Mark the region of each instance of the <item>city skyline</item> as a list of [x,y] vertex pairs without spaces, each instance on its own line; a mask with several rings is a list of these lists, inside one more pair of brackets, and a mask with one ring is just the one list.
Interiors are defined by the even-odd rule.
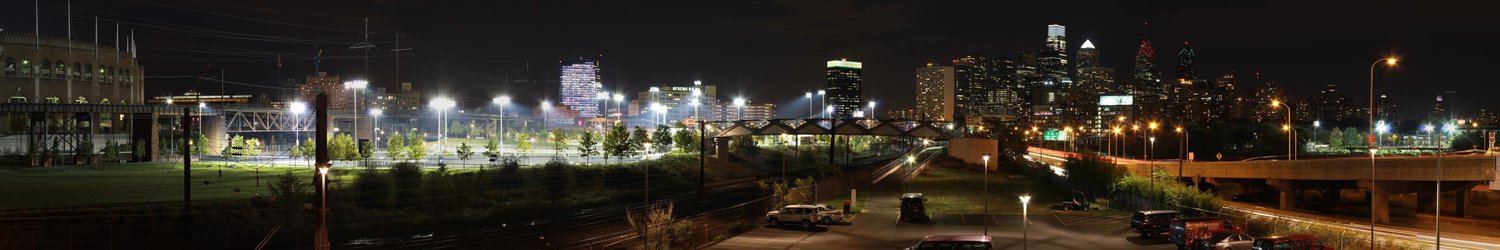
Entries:
[[[613,35],[631,32],[655,42],[623,41],[608,43],[579,41],[613,41],[609,35],[569,35],[509,24],[470,34],[485,38],[503,34],[543,39],[536,42],[480,45],[437,32],[471,25],[411,19],[388,9],[466,6],[485,3],[421,5],[382,3],[360,7],[313,3],[290,9],[273,4],[246,6],[222,4],[190,4],[163,9],[159,4],[74,2],[73,31],[75,39],[92,38],[92,16],[100,15],[102,27],[118,22],[137,32],[143,63],[155,77],[191,75],[209,66],[226,68],[229,81],[270,86],[277,78],[300,78],[314,74],[311,56],[322,50],[321,70],[353,79],[363,77],[362,58],[347,46],[358,42],[363,16],[371,18],[372,42],[381,50],[393,49],[393,31],[408,39],[399,46],[417,48],[405,53],[400,82],[394,79],[392,53],[372,53],[372,87],[395,88],[402,80],[417,83],[425,94],[451,94],[474,103],[505,92],[523,98],[556,96],[556,74],[546,62],[587,54],[606,54],[612,57],[612,74],[602,87],[630,94],[651,86],[700,80],[721,85],[724,93],[786,104],[796,104],[796,93],[775,93],[763,89],[813,90],[822,86],[817,63],[828,58],[859,58],[873,67],[866,70],[866,84],[885,88],[911,86],[910,70],[931,61],[945,61],[970,51],[1004,55],[1043,48],[1036,41],[1046,38],[1045,24],[1057,24],[1069,27],[1065,41],[1071,54],[1087,39],[1102,52],[1100,66],[1115,68],[1118,80],[1130,79],[1131,55],[1144,37],[1158,44],[1155,63],[1159,75],[1175,76],[1172,44],[1190,41],[1199,54],[1196,64],[1199,75],[1217,76],[1234,70],[1242,78],[1255,73],[1282,83],[1292,96],[1311,95],[1330,82],[1351,90],[1364,83],[1361,62],[1394,54],[1407,62],[1377,78],[1377,92],[1390,93],[1404,115],[1422,114],[1431,97],[1451,89],[1459,94],[1449,97],[1452,109],[1469,114],[1485,107],[1476,94],[1483,88],[1472,76],[1450,73],[1492,67],[1491,63],[1451,64],[1455,55],[1440,53],[1439,48],[1450,46],[1471,48],[1480,55],[1495,49],[1478,43],[1493,35],[1465,22],[1474,15],[1434,15],[1424,12],[1374,19],[1372,25],[1336,30],[1316,28],[1348,21],[1314,14],[1337,7],[1328,3],[1289,8],[1290,2],[1226,4],[1191,3],[1147,4],[1099,3],[1078,8],[1078,13],[1027,14],[993,20],[980,19],[938,20],[932,15],[890,10],[904,8],[959,14],[997,3],[887,3],[864,5],[841,3],[776,3],[709,6],[699,13],[673,13],[673,17],[714,21],[707,24],[670,26],[660,32],[606,23],[588,30],[614,28]],[[300,38],[335,38],[322,45],[234,40],[226,45],[245,45],[263,53],[220,60],[183,52],[168,40],[181,37],[159,29],[179,25],[224,31],[235,27],[225,25],[246,20],[267,25],[244,32]],[[62,3],[40,3],[43,35],[66,35],[66,6]],[[1,23],[8,32],[31,32],[29,4],[10,2]],[[700,25],[720,25],[702,34],[711,41],[734,41],[721,48],[685,46],[679,33]],[[145,95],[179,94],[191,88],[191,79],[151,78]],[[571,27],[612,15],[601,11],[614,7],[636,9],[644,7],[604,5],[579,7],[582,12],[599,13],[544,27]],[[830,27],[851,27],[859,33],[820,28],[825,31],[773,32],[774,28],[819,21]],[[544,3],[525,4],[536,13],[495,18],[523,20],[562,10],[563,6]],[[866,92],[887,107],[915,107],[909,97]],[[1359,8],[1373,13],[1390,12],[1411,6],[1389,2],[1375,2]],[[927,34],[937,37],[920,44],[870,37]],[[1249,13],[1268,9],[1293,9],[1278,20],[1261,20]],[[846,34],[828,41],[857,44],[839,49],[823,43],[793,42]],[[882,23],[867,25],[817,14],[882,19]],[[201,17],[202,22],[165,25],[161,19],[186,16]],[[746,8],[754,9],[741,17],[712,17],[708,14]],[[251,93],[276,93],[271,89],[232,85],[228,89]],[[726,49],[734,51],[705,58],[694,51]],[[310,14],[336,8],[353,8],[339,15]],[[767,49],[792,49],[792,55],[765,55]],[[104,9],[140,10],[133,13],[98,13]],[[1302,55],[1316,55],[1319,60],[1284,60]],[[783,22],[755,22],[785,16],[797,17]],[[545,42],[565,38],[593,38],[563,43]],[[489,94],[457,90],[483,86]],[[984,34],[956,31],[986,26]],[[199,87],[198,91],[216,94],[216,88]],[[1440,39],[1454,34],[1474,39]],[[109,41],[113,29],[99,31]],[[802,108],[782,105],[785,113]],[[641,22],[664,23],[669,20],[648,19]],[[1478,8],[1453,9],[1459,14]],[[892,49],[876,51],[883,44]],[[1364,96],[1350,96],[1358,103]],[[711,60],[718,63],[688,63]]]

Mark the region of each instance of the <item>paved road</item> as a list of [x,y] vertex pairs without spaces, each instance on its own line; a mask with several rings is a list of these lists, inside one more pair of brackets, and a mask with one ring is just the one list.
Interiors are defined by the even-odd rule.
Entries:
[[[982,234],[986,223],[990,224],[989,233],[993,237],[995,249],[1023,249],[1022,215],[1000,215],[986,216],[974,214],[935,214],[931,223],[898,222],[899,184],[893,179],[867,188],[860,193],[869,195],[864,211],[847,223],[804,229],[793,226],[780,227],[764,226],[713,245],[708,249],[900,249],[914,245],[924,236],[938,234]],[[1144,239],[1129,231],[1127,216],[1094,212],[1040,212],[1048,215],[1032,215],[1026,242],[1033,249],[1175,249],[1175,246],[1162,239]],[[1031,209],[1044,208],[1044,204]]]

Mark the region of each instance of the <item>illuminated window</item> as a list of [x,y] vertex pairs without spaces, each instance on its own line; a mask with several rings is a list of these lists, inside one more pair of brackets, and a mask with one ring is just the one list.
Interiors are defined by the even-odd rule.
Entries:
[[95,74],[93,70],[92,64],[85,64],[82,70],[83,72],[83,76],[84,80],[93,80],[93,77]]

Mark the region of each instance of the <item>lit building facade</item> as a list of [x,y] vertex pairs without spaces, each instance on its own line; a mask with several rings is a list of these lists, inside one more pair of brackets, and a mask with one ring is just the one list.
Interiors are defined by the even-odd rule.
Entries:
[[929,62],[925,67],[916,69],[917,94],[916,107],[914,114],[917,119],[932,121],[953,121],[955,112],[955,68],[948,66],[938,66]]
[[3,58],[4,71],[0,78],[0,91],[7,91],[8,103],[66,103],[89,104],[141,104],[145,101],[143,69],[137,62],[133,47],[128,45],[124,52],[121,48],[104,46],[91,42],[77,41],[62,37],[51,37],[25,33],[0,33],[0,58]]
[[854,113],[862,110],[864,103],[862,95],[862,63],[843,59],[826,61],[826,90],[828,105],[834,107],[831,118],[842,119],[854,118]]
[[299,86],[299,92],[303,101],[311,104],[319,93],[326,93],[329,98],[329,110],[348,110],[353,108],[351,101],[339,101],[342,100],[350,100],[345,96],[352,94],[344,86],[339,75],[333,75],[326,72],[320,72],[316,75],[307,76],[303,84]]
[[600,116],[600,102],[595,97],[602,89],[602,74],[598,58],[582,58],[562,61],[560,70],[559,89],[560,104],[578,113],[579,118],[592,118]]

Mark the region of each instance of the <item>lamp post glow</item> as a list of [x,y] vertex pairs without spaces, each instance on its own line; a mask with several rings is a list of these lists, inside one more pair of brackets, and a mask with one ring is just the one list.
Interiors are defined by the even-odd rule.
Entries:
[[737,120],[744,120],[743,111],[744,107],[746,104],[746,100],[740,97],[738,97],[733,100],[733,104],[737,109]]
[[876,118],[875,110],[876,106],[876,102],[874,101],[869,101],[868,104],[870,111],[869,115],[867,115],[867,118],[874,119]]
[[618,111],[623,108],[621,103],[624,99],[624,95],[619,93],[617,93],[613,95],[613,100],[615,103],[615,107],[616,111],[613,115],[617,116],[617,122],[621,122],[623,118],[623,113]]
[[[815,117],[815,113],[813,104],[812,103],[812,92],[808,91],[810,92],[805,92],[804,98],[805,97],[806,98],[808,105],[809,112],[808,113],[808,118],[810,119]],[[169,103],[170,105],[170,101],[169,99]]]
[[498,126],[499,132],[496,139],[498,143],[500,154],[503,155],[504,147],[503,140],[504,140],[506,131],[504,126],[505,124],[504,117],[505,119],[505,106],[511,102],[511,97],[503,95],[502,96],[496,97],[492,99],[492,103],[499,106],[499,122]]
[[983,174],[983,187],[984,213],[983,213],[985,217],[984,222],[984,235],[988,237],[988,227],[990,223],[989,219],[988,198],[988,183],[991,181],[988,178],[988,163],[991,155],[987,153],[982,155],[983,167],[984,165]]
[[544,100],[540,104],[540,108],[542,112],[543,121],[541,125],[543,131],[547,131],[548,121],[548,113],[551,107],[550,101]]
[[[1369,72],[1369,83],[1368,116],[1370,127],[1369,131],[1374,131],[1376,126],[1374,116],[1375,110],[1373,106],[1374,98],[1374,69],[1382,62],[1386,62],[1388,67],[1396,66],[1397,60],[1394,56],[1377,60],[1370,65]],[[1370,184],[1373,188],[1375,184],[1375,155],[1378,149],[1378,145],[1368,142],[1370,154],[1370,173],[1369,171]],[[1376,214],[1373,213],[1375,205],[1375,199],[1372,198],[1370,202],[1372,212],[1370,216],[1370,235],[1371,249],[1374,249]],[[1375,142],[1374,134],[1366,141]],[[1371,190],[1371,195],[1378,195]]]
[[296,145],[300,147],[300,115],[307,111],[307,103],[299,101],[294,101],[289,104],[289,110],[293,117],[292,128],[294,132],[294,138]]
[[[826,91],[824,90],[817,90],[817,95],[821,97],[821,101],[818,103],[822,106],[828,106],[826,103]],[[831,111],[827,112],[825,112],[824,117],[825,118],[831,118]]]
[[1292,126],[1293,122],[1291,118],[1292,110],[1290,106],[1277,100],[1273,100],[1271,104],[1273,109],[1278,106],[1285,107],[1287,115],[1287,119],[1282,129],[1288,132],[1288,151],[1287,160],[1295,160],[1296,150],[1296,144],[1295,140],[1296,136],[1296,131]]
[[344,82],[344,88],[349,89],[353,89],[352,94],[352,99],[353,105],[352,109],[354,111],[354,121],[351,133],[356,141],[358,140],[358,126],[359,114],[358,110],[360,110],[359,93],[368,87],[368,82],[364,80],[353,80]]
[[438,125],[439,139],[440,139],[438,149],[440,153],[445,144],[447,135],[446,134],[445,126],[446,122],[446,114],[447,110],[456,106],[456,102],[453,100],[446,97],[439,97],[428,102],[430,107],[438,110],[439,114]]
[[1023,195],[1019,197],[1023,207],[1023,250],[1028,248],[1029,220],[1029,201],[1033,198],[1029,195]]
[[383,115],[383,109],[374,108],[369,111],[372,121],[372,135],[371,144],[374,148],[371,150],[372,152],[376,149],[378,149],[379,135],[376,131],[379,130],[378,126],[378,122],[379,116]]

